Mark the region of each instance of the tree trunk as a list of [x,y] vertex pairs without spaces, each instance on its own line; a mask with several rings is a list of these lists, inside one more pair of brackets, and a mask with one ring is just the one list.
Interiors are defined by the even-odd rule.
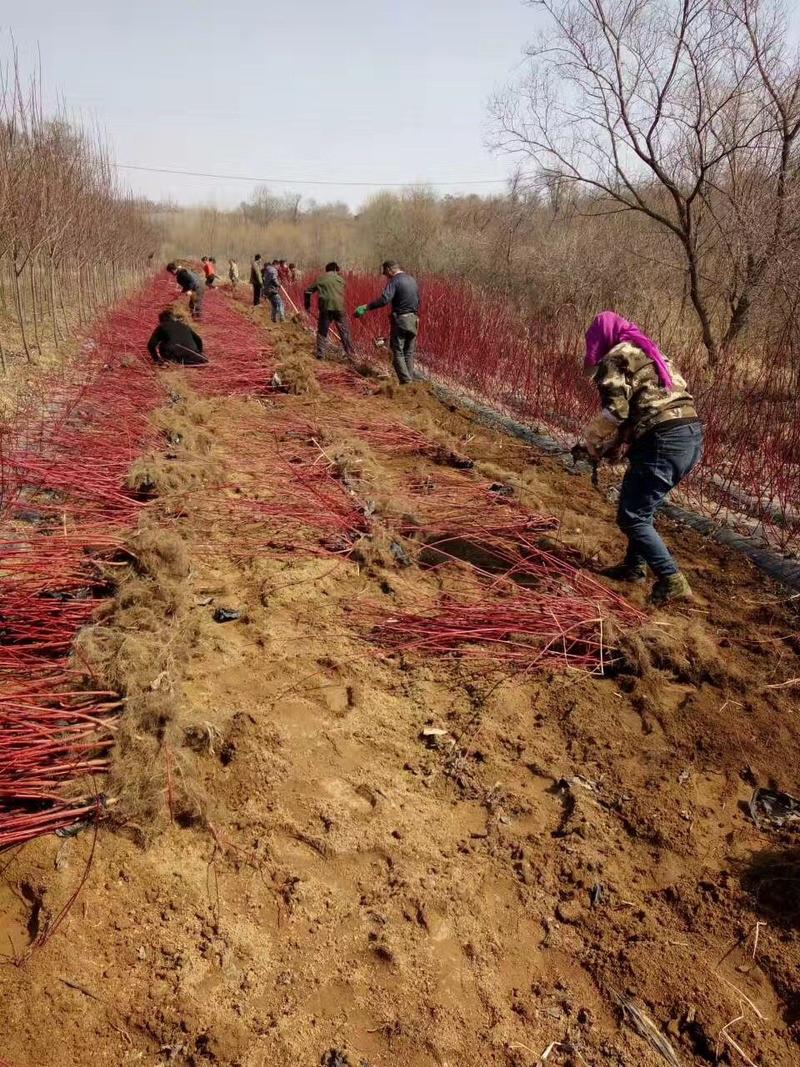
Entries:
[[48,293],[48,298],[52,329],[54,344],[57,349],[60,343],[60,337],[57,319],[57,307],[55,295],[55,278],[52,258],[49,262]]
[[719,362],[720,350],[714,335],[707,309],[701,292],[699,274],[696,261],[690,244],[685,239],[684,244],[687,255],[689,282],[689,291],[691,300],[701,326],[702,340],[708,354],[709,366],[714,367]]
[[721,349],[723,353],[731,348],[742,330],[747,324],[751,306],[751,299],[746,289],[739,297],[736,302],[726,331],[721,343]]
[[18,321],[21,333],[23,346],[28,363],[34,362],[32,356],[28,342],[24,319],[24,310],[20,282],[20,274],[15,265],[14,272],[14,281],[15,299]]
[[29,267],[29,286],[31,295],[35,342],[37,350],[41,353],[41,341],[39,329],[39,317],[37,303],[35,268],[32,261]]
[[77,273],[77,288],[78,310],[79,325],[83,325],[86,321],[85,318],[83,296],[83,289],[81,277],[81,269],[79,265]]
[[68,314],[64,303],[63,292],[59,288],[59,304],[65,325],[65,337],[69,337],[72,333],[72,329]]

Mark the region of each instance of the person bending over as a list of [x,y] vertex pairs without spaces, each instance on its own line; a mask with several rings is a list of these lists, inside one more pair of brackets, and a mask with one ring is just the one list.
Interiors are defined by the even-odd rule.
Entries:
[[658,604],[692,597],[690,586],[654,526],[655,515],[670,491],[686,477],[701,459],[703,448],[703,428],[686,382],[654,343],[636,325],[607,310],[595,318],[586,333],[585,367],[598,388],[603,411],[582,431],[582,438],[572,451],[576,457],[585,453],[595,460],[617,455],[627,445],[628,468],[622,483],[617,515],[618,526],[629,540],[624,561],[602,572],[617,581],[634,582],[645,580],[648,565],[656,580],[649,599]]
[[396,261],[388,260],[382,264],[381,272],[389,280],[381,296],[367,305],[360,305],[354,313],[357,318],[362,318],[366,313],[391,304],[390,348],[393,356],[393,365],[400,384],[411,384],[414,374],[414,361],[419,322],[420,297],[416,280],[401,269]]
[[325,359],[329,329],[332,322],[337,325],[346,357],[352,357],[354,353],[346,310],[345,291],[345,280],[341,274],[339,265],[335,262],[331,262],[326,265],[325,272],[304,292],[304,305],[307,312],[311,311],[313,294],[317,294],[319,312],[318,317],[316,347],[316,359]]
[[189,294],[189,309],[193,318],[197,321],[201,319],[205,285],[200,276],[182,266],[178,266],[174,261],[166,266],[167,271],[175,276],[176,281],[182,292]]
[[159,314],[159,322],[147,345],[149,353],[157,364],[174,363],[191,366],[207,364],[208,360],[203,354],[203,340],[190,326],[175,315],[171,309],[166,309]]

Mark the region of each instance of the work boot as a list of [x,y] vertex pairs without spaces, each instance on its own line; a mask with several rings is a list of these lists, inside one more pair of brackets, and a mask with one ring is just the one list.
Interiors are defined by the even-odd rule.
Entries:
[[656,605],[662,605],[672,601],[685,600],[690,600],[693,596],[692,590],[687,579],[681,572],[660,578],[655,582],[650,595],[650,602]]
[[646,577],[646,570],[644,565],[637,564],[633,564],[623,561],[623,562],[601,569],[600,574],[615,581],[630,583],[636,583],[644,581]]

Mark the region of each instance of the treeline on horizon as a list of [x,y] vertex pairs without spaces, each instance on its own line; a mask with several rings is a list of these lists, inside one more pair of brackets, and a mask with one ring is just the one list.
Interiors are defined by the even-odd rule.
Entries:
[[[381,260],[394,257],[410,272],[454,278],[511,301],[525,318],[560,318],[578,327],[599,311],[611,307],[653,331],[665,344],[680,349],[701,346],[700,332],[689,302],[685,265],[664,230],[645,217],[612,211],[605,197],[571,195],[567,189],[532,187],[517,177],[502,196],[442,196],[424,188],[376,194],[356,213],[342,203],[304,205],[299,197],[280,197],[262,188],[236,209],[161,207],[155,212],[164,240],[164,257],[215,255],[219,274],[225,275],[229,257],[238,261],[244,281],[252,254],[292,261],[305,270],[319,268],[331,258],[349,270],[378,273]],[[800,344],[800,271],[787,270],[768,298],[753,313],[741,340],[743,345]],[[726,308],[723,276],[713,297],[723,316]],[[703,263],[704,276],[714,281],[714,256]]]

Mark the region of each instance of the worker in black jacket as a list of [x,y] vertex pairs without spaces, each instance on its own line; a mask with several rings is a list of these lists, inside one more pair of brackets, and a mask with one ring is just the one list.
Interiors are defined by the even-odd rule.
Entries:
[[414,360],[419,323],[420,296],[416,280],[401,269],[397,261],[387,260],[382,265],[382,273],[389,281],[380,297],[368,304],[359,306],[354,313],[356,318],[362,318],[367,312],[391,305],[390,347],[392,352],[394,369],[401,384],[408,384],[413,381],[414,369]]
[[166,266],[167,271],[175,276],[176,281],[182,292],[189,294],[189,307],[192,317],[196,320],[200,320],[202,313],[203,299],[206,286],[200,276],[182,266],[178,266],[174,261]]
[[209,361],[203,354],[203,340],[187,323],[176,317],[172,310],[168,308],[160,313],[158,326],[153,333],[147,346],[154,361],[159,364],[167,362],[192,366],[205,364]]
[[255,254],[251,262],[250,281],[253,291],[253,305],[257,307],[260,303],[262,291],[262,259],[261,254]]

